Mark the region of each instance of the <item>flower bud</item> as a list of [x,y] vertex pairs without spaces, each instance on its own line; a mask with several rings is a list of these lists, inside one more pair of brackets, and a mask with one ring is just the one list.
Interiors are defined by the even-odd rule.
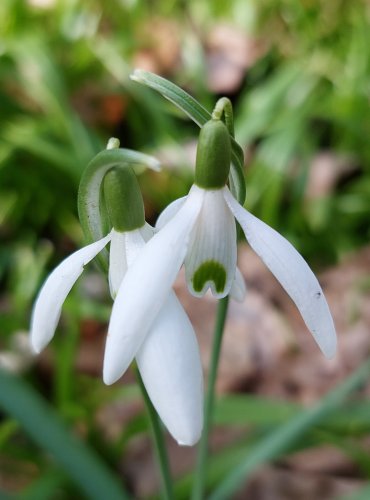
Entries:
[[229,133],[224,123],[220,120],[212,119],[205,124],[200,132],[197,151],[195,177],[195,184],[200,187],[206,189],[218,189],[225,186],[229,175],[231,158],[231,146]]

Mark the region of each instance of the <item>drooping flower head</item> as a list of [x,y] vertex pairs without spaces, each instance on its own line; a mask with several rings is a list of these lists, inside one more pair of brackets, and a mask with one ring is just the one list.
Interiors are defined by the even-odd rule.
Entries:
[[[103,152],[93,159],[81,180],[79,198],[79,215],[87,237],[92,243],[74,253],[66,259],[50,274],[39,294],[34,307],[31,329],[31,342],[35,352],[40,352],[53,337],[60,316],[63,303],[71,288],[82,272],[85,265],[101,252],[110,243],[109,255],[102,256],[101,263],[104,268],[108,260],[109,288],[114,301],[124,276],[155,231],[145,222],[143,202],[136,176],[130,165],[138,162],[157,167],[153,158],[127,150],[116,149],[119,144],[113,143],[114,148]],[[140,299],[135,302],[131,302],[131,295],[136,296],[137,283],[133,283],[133,288],[126,293],[124,299],[137,320],[135,326],[125,338],[127,351],[122,359],[117,352],[110,355],[114,368],[106,354],[103,376],[105,383],[110,384],[116,381],[126,370],[131,361],[135,358],[144,384],[151,400],[159,415],[170,432],[180,444],[192,445],[200,438],[203,422],[203,396],[202,371],[198,347],[192,325],[173,291],[169,289],[162,301],[157,304],[156,314],[143,334],[142,326],[147,320]],[[109,227],[108,234],[104,236],[103,219]],[[104,192],[104,205],[101,196]]]
[[[184,263],[188,288],[193,295],[202,297],[208,288],[219,299],[231,293],[242,299],[243,287],[240,274],[236,267],[237,248],[235,218],[239,223],[249,244],[275,276],[297,306],[305,323],[325,356],[331,359],[336,349],[336,333],[328,305],[320,285],[305,260],[283,236],[243,208],[234,197],[227,186],[231,156],[230,134],[219,114],[206,123],[201,130],[198,144],[196,165],[195,182],[187,196],[172,203],[162,214],[157,223],[158,232],[146,246],[123,280],[112,313],[105,355],[119,349],[123,356],[126,349],[125,337],[136,325],[136,316],[132,314],[124,300],[127,290],[132,289],[133,283],[140,283],[137,294],[145,298],[143,302],[148,319],[156,314],[156,301],[165,297],[171,287],[182,264]],[[136,302],[136,298],[132,295],[130,300]]]

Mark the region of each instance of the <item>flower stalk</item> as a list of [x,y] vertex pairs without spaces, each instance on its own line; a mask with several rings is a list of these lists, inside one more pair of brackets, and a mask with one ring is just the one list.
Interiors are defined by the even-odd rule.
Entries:
[[163,500],[174,500],[173,485],[165,442],[163,430],[157,413],[149,397],[139,371],[136,366],[136,376],[143,397],[150,423],[155,451],[155,454],[160,471],[162,486]]
[[215,397],[215,389],[220,355],[225,324],[227,315],[229,300],[229,295],[219,301],[218,305],[216,321],[213,340],[212,350],[209,368],[208,385],[205,399],[204,422],[203,432],[198,446],[198,450],[195,479],[193,485],[192,500],[202,500],[204,497],[204,492],[206,484],[209,449],[209,440],[213,417]]

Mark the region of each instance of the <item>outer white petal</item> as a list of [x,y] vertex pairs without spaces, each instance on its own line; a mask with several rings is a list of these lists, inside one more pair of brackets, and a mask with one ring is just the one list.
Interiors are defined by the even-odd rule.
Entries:
[[186,196],[177,199],[168,205],[162,212],[157,220],[155,227],[155,228],[159,230],[165,226],[177,213],[183,205],[187,197],[188,196]]
[[38,353],[46,346],[53,336],[60,317],[62,305],[71,289],[73,285],[81,274],[85,265],[89,262],[101,251],[111,238],[111,234],[77,251],[64,260],[48,277],[41,290],[36,301],[33,311],[31,323],[31,343],[35,352]]
[[203,423],[203,384],[202,369],[197,341],[191,324],[184,310],[172,291],[155,320],[146,338],[136,356],[138,367],[149,396],[161,419],[169,431],[179,444],[192,446],[200,439]]
[[238,302],[243,302],[245,298],[247,291],[244,278],[242,274],[239,269],[240,268],[236,268],[235,276],[230,292],[230,296],[235,300]]
[[191,191],[184,205],[175,217],[158,233],[152,238],[138,254],[132,265],[130,265],[121,285],[113,306],[106,344],[103,373],[105,383],[110,384],[117,380],[125,371],[140,347],[161,308],[167,298],[177,274],[183,262],[187,248],[190,233],[194,225],[202,204],[203,196],[199,191]]
[[234,279],[237,259],[236,230],[235,220],[226,203],[223,194],[223,189],[216,190],[204,190],[204,199],[201,211],[191,235],[189,247],[185,262],[186,277],[190,293],[198,297],[203,296],[209,286],[214,296],[221,298],[229,294]]
[[225,190],[225,198],[231,210],[240,224],[250,245],[280,282],[297,306],[308,328],[325,356],[329,358],[334,357],[337,342],[334,324],[323,292],[315,276],[303,258],[286,239],[273,229],[240,206],[228,190]]
[[116,297],[119,287],[125,274],[127,270],[126,250],[125,239],[125,233],[119,232],[113,229],[111,233],[112,236],[110,244],[109,267],[109,283],[110,293],[113,299]]

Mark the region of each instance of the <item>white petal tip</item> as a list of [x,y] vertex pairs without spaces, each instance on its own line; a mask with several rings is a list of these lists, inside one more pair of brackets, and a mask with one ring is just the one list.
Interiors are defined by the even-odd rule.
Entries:
[[118,374],[115,372],[116,371],[103,369],[103,382],[107,385],[111,385],[115,383],[121,376],[121,374],[116,375]]
[[334,341],[332,345],[326,346],[325,347],[321,346],[320,347],[321,350],[325,357],[329,360],[333,359],[335,357],[337,349],[337,345],[336,340]]
[[179,446],[186,446],[188,447],[196,445],[200,439],[202,432],[202,427],[199,422],[187,429],[182,428],[182,431],[178,432],[177,435],[173,432],[173,436],[177,442]]
[[197,444],[200,438],[200,434],[195,437],[184,440],[177,440],[178,445],[184,447],[189,447],[193,446]]
[[[335,329],[333,324],[328,327],[321,330],[326,333],[322,334],[321,331],[319,336],[315,331],[311,331],[311,332],[315,339],[317,344],[321,351],[324,356],[329,360],[334,358],[336,354],[337,348],[337,337]],[[328,316],[331,324],[332,320],[331,316]]]
[[37,337],[31,335],[30,344],[31,349],[33,353],[33,354],[37,355],[41,353],[42,350],[48,345],[49,341],[41,341],[41,339],[37,339]]
[[31,350],[34,355],[39,355],[43,349],[43,347],[37,346],[33,344],[31,344]]
[[103,382],[107,385],[111,385],[118,381],[122,376],[126,370],[126,368],[123,368],[120,358],[117,358],[117,353],[113,353],[116,354],[112,356],[112,353],[106,348],[104,361],[103,368]]

